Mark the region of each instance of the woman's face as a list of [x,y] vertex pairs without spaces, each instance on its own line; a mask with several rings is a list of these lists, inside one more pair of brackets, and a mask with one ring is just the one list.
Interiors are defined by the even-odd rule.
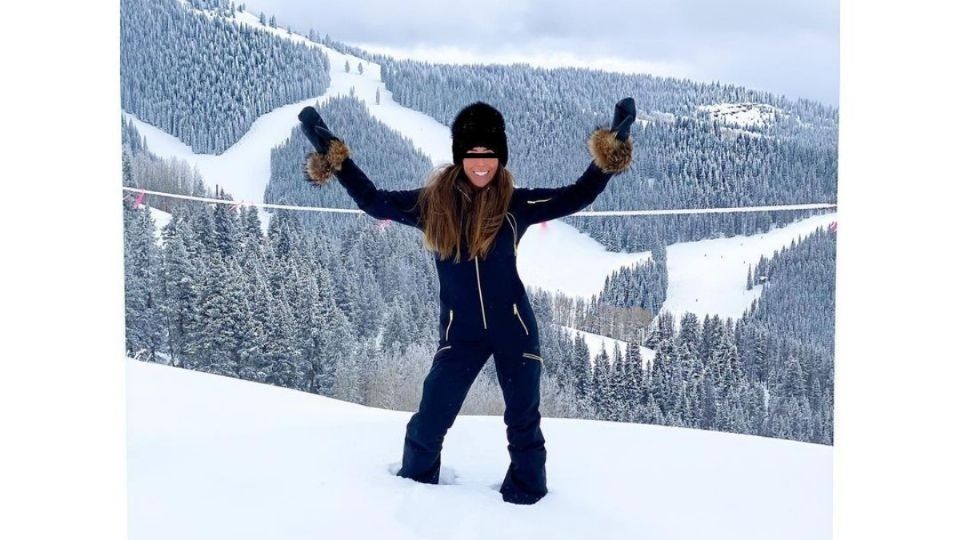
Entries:
[[[477,188],[484,188],[493,178],[499,165],[499,161],[496,156],[488,158],[465,157],[462,162],[465,173],[473,186]],[[467,151],[468,154],[479,153],[489,153],[493,156],[493,151],[485,147],[475,147]]]

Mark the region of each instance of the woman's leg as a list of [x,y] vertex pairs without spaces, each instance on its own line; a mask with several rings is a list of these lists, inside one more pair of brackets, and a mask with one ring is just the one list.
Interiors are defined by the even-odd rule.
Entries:
[[440,459],[443,439],[454,421],[472,384],[492,352],[480,345],[473,345],[463,342],[451,342],[449,348],[438,351],[434,358],[432,366],[423,383],[422,395],[418,410],[408,422],[404,444],[402,466],[397,475],[422,482],[435,484],[439,483]]
[[504,501],[520,504],[534,504],[547,493],[545,464],[546,458],[545,440],[540,428],[540,380],[542,369],[542,361],[521,356],[521,352],[498,352],[494,354],[498,379],[502,390],[506,407],[504,421],[507,426],[508,449],[511,461],[500,490]]

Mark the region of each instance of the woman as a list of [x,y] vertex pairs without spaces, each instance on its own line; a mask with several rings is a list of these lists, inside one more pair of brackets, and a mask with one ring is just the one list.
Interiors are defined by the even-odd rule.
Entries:
[[374,218],[393,220],[422,230],[426,247],[434,253],[440,284],[439,339],[430,371],[424,381],[420,405],[407,424],[401,468],[397,475],[422,482],[438,484],[442,441],[455,419],[471,385],[492,353],[504,399],[510,464],[500,488],[504,502],[534,504],[546,494],[545,441],[540,428],[540,380],[542,367],[537,322],[516,268],[517,246],[528,226],[571,214],[585,208],[603,191],[610,177],[627,169],[633,153],[629,132],[636,115],[633,98],[625,98],[616,105],[612,129],[597,128],[589,138],[588,147],[593,159],[576,183],[560,188],[515,188],[512,175],[506,168],[508,151],[503,117],[494,107],[479,101],[460,110],[452,124],[454,162],[436,172],[424,188],[394,191],[379,190],[350,158],[347,146],[332,134],[315,109],[309,106],[299,113],[303,131],[316,149],[307,159],[308,179],[321,186],[335,174],[360,209]]

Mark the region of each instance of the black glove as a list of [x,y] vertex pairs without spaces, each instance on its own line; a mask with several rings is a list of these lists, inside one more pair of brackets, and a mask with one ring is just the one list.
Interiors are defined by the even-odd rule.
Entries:
[[341,140],[331,132],[315,108],[311,106],[307,106],[301,110],[298,116],[301,123],[301,129],[307,138],[321,155],[326,154],[332,140]]
[[636,118],[636,106],[633,97],[629,97],[621,100],[616,104],[614,116],[611,125],[610,131],[617,131],[616,138],[622,141],[626,141],[629,136],[631,127]]

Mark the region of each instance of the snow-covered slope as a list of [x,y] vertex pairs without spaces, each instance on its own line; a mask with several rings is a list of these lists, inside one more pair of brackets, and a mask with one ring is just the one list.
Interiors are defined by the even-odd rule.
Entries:
[[749,267],[757,263],[761,255],[772,256],[774,251],[789,246],[792,239],[799,240],[820,227],[826,227],[837,218],[837,212],[832,212],[803,219],[761,234],[678,243],[667,246],[667,266],[669,279],[666,299],[663,308],[675,314],[675,324],[679,326],[680,315],[687,311],[697,314],[701,319],[708,314],[718,314],[722,318],[730,317],[739,318],[754,299],[760,297],[762,286],[747,290],[746,285]]
[[[706,314],[738,318],[761,293],[763,287],[746,288],[749,267],[756,264],[761,255],[769,257],[777,250],[787,247],[793,239],[801,239],[820,227],[825,227],[837,219],[837,212],[805,218],[761,234],[675,243],[667,246],[668,288],[664,308],[676,315],[675,323],[679,324],[680,315],[689,310],[702,319]],[[553,221],[531,227],[521,241],[518,251],[518,271],[525,284],[552,291],[559,290],[568,295],[587,298],[602,291],[605,277],[618,268],[650,259],[650,252],[620,253],[606,251],[598,242],[562,221]],[[608,352],[613,351],[609,343]]]
[[759,103],[719,103],[710,105],[700,106],[696,109],[707,112],[711,118],[727,125],[743,127],[763,127],[774,121],[777,114],[787,114],[782,110],[770,105]]
[[602,291],[605,278],[616,269],[649,259],[651,252],[631,253],[610,252],[588,235],[559,219],[530,226],[518,245],[517,265],[518,273],[525,284],[549,291],[559,290],[568,295],[587,298]]
[[[626,354],[628,343],[624,341],[562,325],[558,326],[573,340],[577,333],[581,334],[590,353],[592,362],[604,347],[612,362],[613,358],[614,346],[619,344],[621,353]],[[640,356],[643,360],[645,366],[649,366],[656,354],[655,350],[643,346],[639,347]]]
[[127,359],[129,521],[130,539],[312,539],[321,538],[446,540],[504,538],[794,539],[829,538],[831,531],[832,448],[825,446],[750,436],[667,427],[547,418],[542,423],[548,450],[548,495],[534,506],[504,504],[496,490],[508,464],[504,424],[499,417],[461,416],[448,434],[443,453],[444,475],[453,484],[425,485],[390,475],[389,466],[400,460],[405,424],[411,413],[376,409],[285,389]]

